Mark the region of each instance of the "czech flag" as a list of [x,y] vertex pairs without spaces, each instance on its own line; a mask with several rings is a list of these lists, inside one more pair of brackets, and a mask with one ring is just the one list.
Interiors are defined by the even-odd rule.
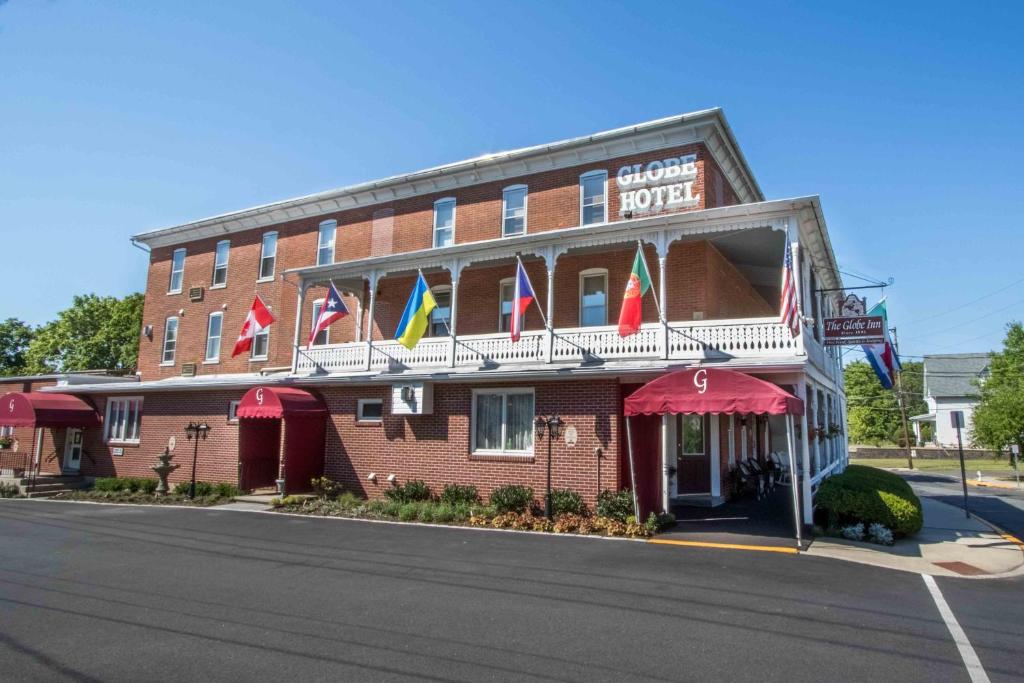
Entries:
[[642,303],[643,297],[651,287],[651,280],[641,246],[638,247],[631,272],[626,286],[618,323],[618,331],[621,337],[627,337],[639,331],[642,321]]
[[512,305],[510,328],[512,342],[518,342],[521,334],[521,327],[527,309],[535,298],[535,294],[527,274],[521,261],[517,257],[517,268]]
[[861,345],[869,363],[872,367],[884,388],[890,389],[894,386],[896,373],[901,370],[901,364],[889,337],[889,331],[887,319],[887,307],[884,299],[874,306],[866,315],[873,316],[882,316],[884,322],[883,326],[884,342],[878,343]]
[[421,272],[420,273],[403,313],[402,317],[395,334],[395,339],[409,350],[413,349],[424,334],[428,327],[430,313],[437,305]]
[[232,358],[251,349],[255,334],[267,327],[276,320],[261,298],[257,295],[245,320],[231,355]]
[[322,305],[317,319],[313,321],[313,325],[308,344],[312,345],[314,340],[318,334],[334,322],[341,319],[350,313],[343,301],[340,294],[337,290],[332,282],[330,285],[327,296]]

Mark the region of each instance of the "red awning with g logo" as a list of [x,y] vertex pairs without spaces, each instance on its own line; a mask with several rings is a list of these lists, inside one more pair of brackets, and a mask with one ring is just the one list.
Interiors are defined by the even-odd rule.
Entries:
[[238,417],[244,419],[258,418],[277,419],[293,416],[308,416],[327,415],[327,410],[321,399],[309,391],[292,387],[259,386],[249,390],[242,398],[236,412]]
[[11,392],[0,397],[0,426],[21,427],[92,427],[101,425],[101,419],[95,408],[83,399],[67,394],[28,392]]
[[694,368],[678,371],[662,376],[650,382],[628,396],[623,403],[625,416],[641,415],[733,413],[744,414],[801,415],[804,411],[803,401],[776,385],[743,373],[724,369],[710,368]]

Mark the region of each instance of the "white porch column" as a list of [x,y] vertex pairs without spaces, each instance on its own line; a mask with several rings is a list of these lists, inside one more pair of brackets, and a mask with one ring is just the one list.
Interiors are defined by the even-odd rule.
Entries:
[[721,497],[721,458],[720,435],[720,415],[715,413],[710,416],[710,428],[709,432],[711,459],[711,471],[710,475],[711,495],[713,499]]
[[365,366],[367,371],[371,369],[372,357],[374,316],[376,299],[376,292],[378,280],[378,270],[372,270],[369,274],[369,287],[370,291],[369,296],[368,319],[367,328],[367,345]]
[[[669,497],[670,493],[669,488],[668,462],[669,444],[669,415],[662,415],[661,432],[661,486],[662,510],[667,513],[670,509],[669,504]],[[637,519],[638,523],[642,521]]]
[[458,287],[461,269],[461,262],[456,258],[447,268],[450,274],[451,283],[450,306],[450,320],[449,324],[450,338],[450,343],[448,355],[448,364],[450,368],[455,366],[457,339],[457,313]]
[[557,260],[557,252],[552,248],[548,248],[545,255],[545,259],[547,274],[546,309],[547,337],[547,343],[546,362],[553,363],[554,332],[553,330],[554,314],[555,271]]
[[730,466],[735,465],[736,461],[735,436],[735,414],[730,413],[729,416],[728,439],[728,461]]
[[668,359],[670,354],[670,332],[667,319],[667,258],[669,245],[666,233],[662,232],[659,236],[656,246],[658,258],[659,272],[659,289],[658,293],[660,320],[662,327],[662,359]]
[[797,306],[800,332],[798,334],[796,340],[796,348],[798,355],[806,355],[803,336],[804,330],[804,284],[806,280],[802,263],[800,251],[800,246],[798,241],[793,241],[790,246],[794,277],[799,278],[795,288],[797,299]]
[[807,409],[809,405],[808,400],[808,384],[802,377],[797,386],[797,395],[804,401],[805,409],[800,417],[801,423],[801,463],[803,471],[803,475],[800,481],[803,499],[803,513],[805,524],[813,523],[813,512],[810,467],[810,450],[808,432]]
[[[812,409],[811,413],[815,430],[820,426],[820,410],[818,398],[819,394],[818,390],[813,385],[809,385],[809,390],[811,393],[812,402],[811,403]],[[815,474],[819,473],[822,467],[821,450],[821,440],[816,432],[812,447],[815,466],[814,469]]]
[[293,357],[291,371],[294,375],[297,371],[299,349],[299,342],[306,290],[307,290],[307,284],[304,280],[300,280],[297,290],[297,299],[295,321],[293,343]]

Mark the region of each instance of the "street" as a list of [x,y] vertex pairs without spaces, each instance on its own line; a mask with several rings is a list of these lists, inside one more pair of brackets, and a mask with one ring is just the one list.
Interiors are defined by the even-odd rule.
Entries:
[[[806,556],[669,547],[633,542],[295,517],[212,509],[171,509],[14,500],[0,506],[0,642],[5,680],[137,681],[142,680],[515,680],[873,680],[967,681],[967,668],[921,576]],[[1024,680],[1018,649],[1024,611],[1019,600],[1024,579],[985,580],[941,579],[936,581],[992,681]]]
[[[968,486],[968,510],[1019,538],[1024,538],[1024,490]],[[899,474],[910,483],[919,496],[927,496],[948,504],[963,508],[963,490],[959,477],[939,474],[900,471]]]

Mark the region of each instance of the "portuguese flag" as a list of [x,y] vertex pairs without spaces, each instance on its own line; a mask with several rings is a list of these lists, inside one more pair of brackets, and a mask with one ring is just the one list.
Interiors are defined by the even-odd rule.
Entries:
[[618,324],[618,332],[622,338],[634,334],[639,330],[642,320],[642,303],[643,297],[651,287],[651,280],[642,249],[638,244],[638,249],[626,287]]

